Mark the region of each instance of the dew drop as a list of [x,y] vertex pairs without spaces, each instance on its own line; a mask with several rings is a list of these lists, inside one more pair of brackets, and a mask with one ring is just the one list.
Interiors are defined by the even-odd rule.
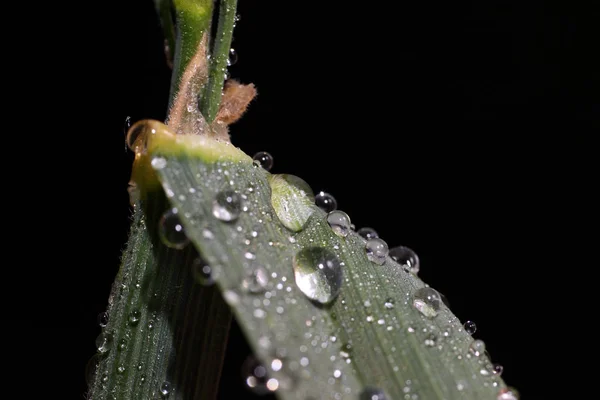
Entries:
[[472,342],[469,347],[469,353],[474,356],[478,357],[484,353],[485,349],[485,343],[481,340],[477,339]]
[[107,312],[102,312],[98,314],[97,319],[98,325],[102,328],[106,327],[108,323],[109,317]]
[[159,228],[158,232],[161,240],[164,245],[170,248],[177,249],[183,249],[189,242],[188,238],[178,216],[178,212],[176,208],[173,208],[166,211],[161,218],[159,222]]
[[387,298],[384,303],[384,307],[388,309],[393,309],[394,307],[394,303],[395,303],[394,299],[390,298]]
[[457,390],[460,391],[464,391],[468,386],[467,382],[463,380],[459,380],[457,383]]
[[225,190],[218,193],[215,198],[212,211],[214,216],[221,221],[229,222],[237,220],[242,210],[242,199],[234,190]]
[[428,347],[433,347],[435,346],[437,341],[437,337],[433,334],[429,334],[425,339],[424,344]]
[[407,247],[403,246],[397,246],[390,249],[389,254],[391,258],[400,264],[405,272],[416,274],[419,272],[420,266],[419,259],[416,253],[411,249]]
[[504,369],[503,366],[497,363],[496,363],[494,364],[493,365],[493,371],[494,375],[500,376],[502,373]]
[[253,156],[254,163],[255,162],[261,167],[267,171],[270,171],[273,166],[274,161],[272,156],[268,152],[262,151],[257,153]]
[[386,258],[388,254],[388,246],[386,242],[379,238],[374,238],[368,240],[365,247],[366,251],[367,257],[370,261],[376,264],[381,265],[385,263]]
[[497,400],[519,400],[519,394],[516,390],[516,389],[509,387],[502,389],[499,393],[497,397]]
[[141,315],[140,311],[136,310],[133,310],[130,314],[128,320],[130,325],[134,326],[138,324],[140,320],[141,316]]
[[152,158],[151,162],[151,166],[156,170],[161,170],[165,168],[167,164],[167,160],[164,157],[160,156],[156,156]]
[[319,247],[309,247],[301,250],[293,257],[293,266],[296,285],[302,292],[306,296],[310,299],[323,304],[333,301],[340,291],[342,283],[342,279],[343,273],[339,259],[329,250]]
[[328,213],[337,209],[337,202],[331,194],[321,191],[315,197],[315,204],[324,211]]
[[413,306],[424,315],[429,318],[435,317],[440,307],[441,300],[438,292],[432,288],[428,287],[418,289],[413,296]]
[[440,293],[439,292],[440,296],[440,297],[442,301],[446,306],[448,308],[450,308],[450,304],[447,298],[444,294]]
[[367,240],[379,237],[377,232],[372,228],[368,227],[361,227],[357,232],[360,236]]
[[363,389],[359,396],[359,400],[387,400],[387,397],[381,389],[374,387],[368,386]]
[[249,292],[254,294],[261,293],[265,292],[268,282],[268,275],[266,271],[262,268],[256,268],[247,275],[242,282],[243,289]]
[[231,66],[237,63],[238,59],[238,55],[235,49],[234,48],[230,48],[229,55],[229,57],[227,61],[227,66]]
[[463,325],[465,330],[468,334],[472,335],[476,332],[477,328],[475,322],[468,320]]
[[252,356],[247,358],[242,367],[242,373],[245,378],[245,382],[248,387],[255,393],[261,395],[268,393],[271,389],[267,388],[267,383],[269,379],[267,375],[267,368],[261,364]]
[[103,332],[97,337],[96,342],[96,346],[98,353],[103,354],[108,352],[113,339],[111,334],[106,332]]
[[196,282],[206,286],[209,286],[215,283],[214,275],[213,270],[209,264],[201,257],[196,257],[192,263],[192,273]]
[[327,217],[327,221],[330,227],[331,227],[335,234],[341,237],[346,237],[350,231],[350,219],[348,215],[342,211],[336,210],[330,212]]
[[169,396],[172,390],[170,382],[166,381],[161,385],[160,390],[161,396],[165,398]]

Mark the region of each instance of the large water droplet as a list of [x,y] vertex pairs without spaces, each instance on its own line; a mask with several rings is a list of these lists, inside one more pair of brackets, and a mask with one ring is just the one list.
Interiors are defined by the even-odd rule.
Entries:
[[256,394],[262,395],[270,392],[273,385],[271,382],[271,389],[267,385],[269,378],[267,374],[267,368],[261,364],[253,356],[249,356],[242,366],[242,373],[245,378],[246,385]]
[[213,203],[213,215],[219,220],[228,222],[237,220],[242,210],[242,199],[234,190],[224,190],[217,194]]
[[188,238],[178,216],[178,212],[176,208],[172,208],[164,213],[159,222],[159,228],[158,232],[161,240],[165,246],[176,249],[183,249],[189,242]]
[[472,335],[476,332],[477,328],[475,322],[469,320],[464,323],[464,328],[467,333],[471,335]]
[[337,209],[337,202],[331,194],[321,191],[315,197],[315,204],[324,211],[328,213]]
[[227,61],[227,66],[231,66],[238,62],[238,55],[235,49],[234,48],[230,48],[229,55],[229,57]]
[[103,328],[107,326],[109,319],[108,313],[106,312],[102,312],[98,314],[97,319],[98,325]]
[[273,166],[274,161],[272,156],[268,152],[262,151],[257,153],[253,156],[253,158],[254,162],[258,164],[260,166],[267,171],[270,171]]
[[329,250],[319,247],[309,247],[301,250],[293,257],[293,266],[296,285],[309,299],[325,304],[333,301],[341,289],[343,273],[339,259]]
[[377,232],[372,228],[368,227],[361,227],[357,232],[360,236],[367,240],[379,237]]
[[372,262],[376,264],[381,265],[385,263],[386,258],[388,254],[388,246],[386,242],[379,238],[374,238],[368,240],[365,247],[367,258]]
[[255,268],[245,277],[242,283],[242,287],[247,291],[251,293],[261,293],[265,291],[268,283],[268,275],[266,271],[262,268]]
[[141,316],[141,315],[140,311],[136,310],[134,310],[130,313],[128,321],[130,325],[134,326],[138,324],[140,320]]
[[411,249],[407,247],[403,246],[398,246],[390,249],[389,253],[390,257],[400,264],[405,271],[415,274],[419,273],[420,266],[419,259],[416,253]]
[[98,353],[104,354],[110,350],[110,346],[113,338],[111,334],[107,332],[103,332],[97,337],[96,342],[96,346]]
[[375,387],[368,386],[363,389],[359,396],[359,400],[386,400],[388,399],[384,392],[380,389]]
[[201,257],[199,255],[192,263],[192,273],[196,281],[202,285],[209,286],[215,283],[214,275],[212,267]]
[[429,318],[435,317],[440,307],[441,300],[438,292],[432,288],[428,287],[418,289],[413,296],[413,306],[418,310],[424,315]]
[[161,396],[165,398],[169,396],[171,392],[172,388],[170,382],[166,381],[161,385],[160,390]]
[[470,344],[469,349],[469,353],[474,356],[478,357],[484,353],[485,349],[485,343],[481,340],[477,339],[479,340],[475,340]]
[[330,226],[336,235],[342,237],[346,237],[351,230],[350,225],[350,219],[348,215],[342,211],[336,210],[329,213],[327,217],[327,221]]
[[516,390],[516,389],[509,387],[502,389],[499,393],[497,397],[497,400],[519,400],[519,394]]

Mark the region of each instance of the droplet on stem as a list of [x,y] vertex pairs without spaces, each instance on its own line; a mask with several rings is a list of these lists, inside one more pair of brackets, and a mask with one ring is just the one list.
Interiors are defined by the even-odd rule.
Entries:
[[315,204],[324,211],[328,213],[337,209],[337,202],[335,198],[331,194],[321,191],[315,197]]
[[367,240],[379,237],[377,232],[372,228],[368,227],[361,227],[357,232],[360,236]]
[[274,161],[272,156],[268,152],[262,151],[257,153],[253,156],[253,158],[254,162],[267,171],[270,171],[273,166]]
[[164,245],[170,248],[177,249],[182,249],[189,243],[189,239],[187,236],[178,216],[178,212],[176,208],[172,208],[164,213],[159,222],[159,228],[158,232],[161,240]]
[[374,238],[367,241],[365,247],[367,258],[372,262],[378,265],[383,265],[389,252],[387,243],[379,238]]
[[222,221],[229,222],[237,220],[242,210],[242,198],[234,191],[230,189],[219,192],[216,196],[213,202],[213,215],[218,219]]
[[475,322],[468,320],[463,325],[465,330],[468,334],[472,335],[476,332],[477,328]]
[[293,265],[295,281],[297,286],[305,296],[312,300],[322,304],[327,304],[334,300],[339,293],[342,285],[342,279],[343,273],[340,262],[336,255],[327,249],[319,247],[309,247],[301,250],[293,257]]
[[416,274],[419,272],[420,268],[419,258],[415,252],[411,249],[407,247],[403,246],[397,246],[390,249],[389,254],[391,258],[400,264],[405,272]]
[[426,317],[431,318],[435,317],[440,307],[441,300],[439,294],[435,289],[428,287],[424,287],[419,289],[414,293],[413,298],[413,306]]
[[349,234],[350,230],[350,219],[348,215],[342,211],[336,210],[329,213],[327,217],[327,221],[329,225],[337,236],[345,237]]

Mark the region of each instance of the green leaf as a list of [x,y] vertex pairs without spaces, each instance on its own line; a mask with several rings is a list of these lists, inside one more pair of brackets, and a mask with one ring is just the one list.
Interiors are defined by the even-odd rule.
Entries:
[[[505,386],[504,382],[493,374],[491,364],[485,354],[475,355],[469,350],[474,341],[444,303],[434,308],[418,290],[427,287],[419,278],[408,272],[388,256],[381,265],[369,260],[364,239],[351,230],[345,238],[336,234],[327,221],[327,215],[315,205],[306,205],[306,196],[294,197],[297,187],[270,175],[240,152],[231,151],[230,144],[194,136],[186,136],[187,146],[181,146],[181,139],[167,135],[150,142],[148,149],[159,178],[179,216],[188,236],[196,248],[210,264],[218,285],[257,355],[268,368],[272,387],[281,399],[355,399],[368,388],[380,388],[390,399],[494,399]],[[277,209],[282,203],[291,205],[288,209],[302,209],[302,213],[283,213]]]

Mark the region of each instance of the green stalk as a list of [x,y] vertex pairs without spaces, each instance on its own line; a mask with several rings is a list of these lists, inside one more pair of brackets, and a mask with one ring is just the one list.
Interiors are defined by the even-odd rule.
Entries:
[[220,105],[224,80],[228,61],[236,15],[237,0],[222,0],[220,5],[219,16],[219,20],[216,33],[209,70],[209,78],[200,102],[200,109],[206,120],[210,123],[214,120]]
[[166,44],[165,54],[167,58],[167,62],[172,66],[173,62],[173,54],[175,50],[175,27],[173,22],[172,9],[172,0],[154,0],[155,4],[155,8],[160,20],[163,33],[165,37],[165,46]]

